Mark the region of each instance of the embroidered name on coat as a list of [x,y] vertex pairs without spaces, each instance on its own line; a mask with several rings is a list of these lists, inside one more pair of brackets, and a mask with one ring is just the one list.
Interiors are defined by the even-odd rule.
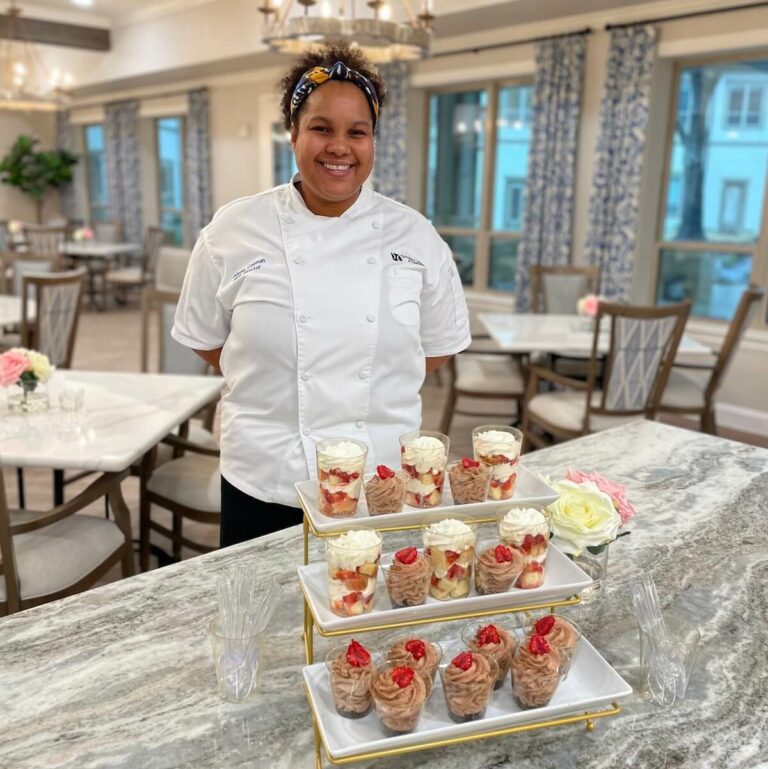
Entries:
[[233,282],[240,278],[246,274],[259,270],[266,261],[267,258],[263,257],[250,263],[243,268],[237,271],[233,276],[232,280]]
[[423,263],[419,260],[404,254],[399,254],[395,252],[391,252],[391,256],[393,261],[400,262],[406,262],[417,265],[424,267]]

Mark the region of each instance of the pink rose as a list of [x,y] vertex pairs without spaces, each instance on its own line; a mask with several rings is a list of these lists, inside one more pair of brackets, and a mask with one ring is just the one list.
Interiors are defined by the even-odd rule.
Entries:
[[596,315],[600,299],[597,295],[591,294],[583,298],[581,304],[580,309],[582,314],[588,317],[595,317]]
[[627,490],[626,486],[610,481],[606,479],[598,473],[587,473],[569,468],[566,473],[565,479],[575,483],[581,483],[585,481],[592,481],[602,491],[609,495],[621,519],[621,527],[625,526],[636,513],[635,508],[631,505],[627,499]]
[[6,387],[16,384],[23,373],[31,368],[30,362],[25,354],[16,350],[10,350],[0,355],[0,387]]

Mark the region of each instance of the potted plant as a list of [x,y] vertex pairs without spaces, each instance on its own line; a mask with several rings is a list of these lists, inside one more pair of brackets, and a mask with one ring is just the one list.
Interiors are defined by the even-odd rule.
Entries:
[[42,223],[43,201],[50,188],[58,188],[63,184],[72,181],[72,168],[78,161],[77,156],[65,150],[55,149],[36,152],[35,148],[40,139],[21,134],[6,155],[0,161],[0,182],[16,187],[22,192],[32,198],[36,206],[37,223]]

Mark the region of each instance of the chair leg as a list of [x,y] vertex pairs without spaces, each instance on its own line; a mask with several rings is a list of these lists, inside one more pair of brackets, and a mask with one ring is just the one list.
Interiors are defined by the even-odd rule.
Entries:
[[181,561],[181,541],[183,529],[183,520],[182,516],[174,512],[173,515],[173,523],[172,527],[173,535],[173,558],[175,562]]
[[151,503],[149,502],[143,489],[142,488],[140,503],[140,571],[145,572],[149,570],[150,540],[149,542],[150,532],[149,526],[151,511]]
[[440,429],[440,432],[449,436],[455,407],[457,400],[457,393],[455,387],[450,387],[444,408]]
[[706,433],[713,435],[717,435],[717,429],[714,408],[706,409],[701,416],[701,430]]
[[64,471],[56,468],[53,472],[53,495],[54,507],[64,503]]
[[23,468],[17,467],[16,471],[17,475],[18,504],[20,509],[25,509],[25,485],[24,481]]
[[118,482],[113,488],[109,495],[109,500],[114,512],[115,521],[121,530],[125,538],[125,546],[123,556],[121,560],[122,566],[122,577],[128,577],[133,576],[135,572],[131,534],[130,512],[125,502],[120,484]]

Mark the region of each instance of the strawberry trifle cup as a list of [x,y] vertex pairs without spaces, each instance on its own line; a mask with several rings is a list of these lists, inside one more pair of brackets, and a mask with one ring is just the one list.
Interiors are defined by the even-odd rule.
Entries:
[[508,511],[500,513],[498,519],[498,531],[501,543],[521,549],[525,556],[525,565],[514,585],[519,588],[528,589],[540,587],[544,583],[546,562],[550,534],[549,517],[545,511],[535,508],[513,508]]
[[474,454],[475,459],[490,467],[491,475],[488,498],[492,500],[503,500],[512,498],[517,478],[517,467],[523,436],[521,431],[513,427],[494,425],[483,425],[473,429],[472,433]]
[[406,491],[406,504],[418,508],[430,508],[438,506],[441,502],[450,440],[446,435],[437,432],[419,431],[405,434],[400,437],[402,467],[408,476]]
[[374,601],[381,550],[382,537],[376,530],[351,530],[340,536],[328,539],[326,545],[329,580],[330,608],[336,614],[343,617],[360,615],[371,611]]
[[368,449],[367,445],[359,441],[350,439],[326,439],[316,443],[317,473],[319,486],[320,512],[329,517],[337,518],[355,516],[362,486],[362,478],[365,468]]
[[430,584],[430,595],[439,600],[447,600],[469,596],[476,540],[475,523],[470,519],[448,518],[424,527],[423,538],[426,554],[432,561],[432,574]]

